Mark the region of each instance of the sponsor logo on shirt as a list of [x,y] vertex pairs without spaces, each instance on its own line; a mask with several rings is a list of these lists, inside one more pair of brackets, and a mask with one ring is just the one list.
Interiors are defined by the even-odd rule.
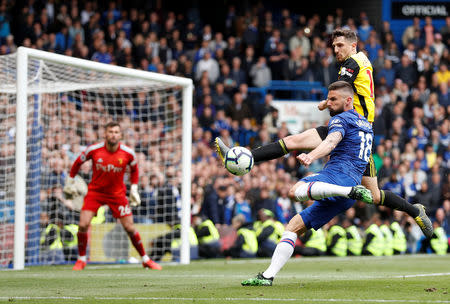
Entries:
[[117,173],[122,171],[124,169],[121,167],[117,167],[111,164],[105,165],[104,165],[97,163],[96,165],[96,169],[105,172],[112,172]]
[[103,161],[102,157],[101,159],[100,157],[97,161],[98,163],[102,163]]
[[372,129],[372,124],[365,120],[357,120],[356,124],[360,127],[363,128],[370,129],[368,130]]
[[346,76],[346,75],[350,77],[352,77],[354,72],[353,70],[345,67],[344,66],[341,70],[341,71],[340,75],[342,76]]

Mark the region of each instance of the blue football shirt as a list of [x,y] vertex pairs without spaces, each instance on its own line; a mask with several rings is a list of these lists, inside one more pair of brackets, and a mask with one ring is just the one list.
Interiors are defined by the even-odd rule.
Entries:
[[352,178],[359,184],[368,162],[371,155],[373,139],[372,125],[367,120],[353,109],[341,113],[331,118],[328,124],[328,134],[335,132],[340,132],[343,138],[340,143],[336,146],[330,154],[330,159],[324,167],[324,171],[332,171],[336,173],[346,174]]

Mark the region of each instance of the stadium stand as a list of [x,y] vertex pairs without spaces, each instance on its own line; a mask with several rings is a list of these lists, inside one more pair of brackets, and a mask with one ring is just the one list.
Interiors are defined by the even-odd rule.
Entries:
[[[315,15],[307,17],[283,7],[274,14],[257,6],[241,12],[230,4],[222,31],[217,30],[203,21],[195,7],[183,14],[178,14],[168,8],[158,9],[122,6],[122,1],[97,2],[93,1],[34,1],[18,2],[2,0],[0,6],[0,55],[13,53],[20,45],[100,62],[191,78],[195,81],[192,156],[192,213],[201,214],[212,220],[220,232],[229,231],[230,219],[244,211],[238,208],[244,204],[251,208],[250,217],[256,221],[257,205],[270,210],[283,222],[309,204],[294,203],[285,198],[286,187],[323,165],[324,159],[307,169],[298,165],[292,152],[290,156],[255,166],[251,172],[239,179],[227,173],[219,163],[212,145],[214,137],[219,136],[228,144],[254,147],[288,135],[289,131],[277,115],[273,115],[273,104],[265,104],[266,94],[272,94],[274,99],[298,99],[319,100],[326,96],[326,83],[332,81],[326,71],[332,67],[335,74],[338,68],[329,43],[329,35],[335,27],[349,27],[368,39],[359,42],[358,47],[373,59],[376,87],[376,119],[374,125],[376,145],[373,149],[382,186],[407,197],[411,201],[418,200],[428,208],[430,217],[450,235],[450,138],[449,67],[450,17],[444,27],[425,30],[421,22],[405,46],[397,44],[387,26],[382,30],[371,26],[368,17],[344,18],[331,13],[326,18]],[[51,209],[57,187],[62,185],[74,156],[63,153],[60,146],[52,145],[50,135],[45,147],[48,164],[52,164],[42,178],[44,182],[42,209],[48,210],[50,218],[71,211]],[[353,223],[361,229],[378,212],[382,218],[398,222],[404,231],[408,242],[408,253],[415,253],[422,234],[412,219],[391,213],[384,208],[355,203]],[[158,186],[151,182],[155,174],[148,164],[153,153],[145,150],[146,129],[142,123],[134,148],[138,151],[141,171],[145,184],[141,184],[142,199],[148,199]],[[88,129],[89,139],[97,140],[102,137],[98,129]],[[1,142],[0,154],[8,153],[10,142]],[[77,151],[87,143],[78,143],[70,151]],[[1,117],[3,128],[7,129],[7,117]],[[269,120],[277,128],[269,133]],[[122,120],[135,119],[124,112]],[[300,36],[295,43],[291,38]],[[235,196],[243,190],[245,195]],[[137,209],[136,216],[143,216]],[[225,238],[231,243],[228,233]]]

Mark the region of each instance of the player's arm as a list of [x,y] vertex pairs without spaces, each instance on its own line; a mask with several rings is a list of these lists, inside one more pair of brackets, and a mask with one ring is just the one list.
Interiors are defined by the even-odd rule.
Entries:
[[308,166],[314,161],[328,155],[339,143],[343,137],[340,131],[334,131],[336,132],[329,133],[325,140],[316,148],[307,154],[305,153],[300,154],[297,158],[303,165]]
[[134,207],[138,206],[142,203],[141,202],[140,196],[138,190],[138,185],[139,175],[137,162],[135,158],[134,157],[130,164],[130,182],[131,182],[129,199],[130,203],[131,206]]
[[342,65],[339,73],[338,80],[340,80],[345,81],[349,83],[353,86],[353,84],[357,77],[360,71],[360,67],[358,63],[351,57],[350,56]]
[[208,227],[205,226],[200,229],[196,230],[196,234],[198,238],[208,236],[210,235],[210,229],[209,231]]
[[274,227],[270,226],[266,226],[268,227],[265,227],[257,238],[258,242],[260,243],[266,240],[274,231]]

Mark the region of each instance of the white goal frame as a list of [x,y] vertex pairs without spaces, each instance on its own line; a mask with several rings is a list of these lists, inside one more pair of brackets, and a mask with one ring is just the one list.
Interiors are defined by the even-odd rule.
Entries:
[[25,226],[26,196],[27,156],[27,101],[28,89],[27,78],[29,58],[38,59],[94,71],[109,73],[136,79],[148,80],[182,87],[182,175],[181,194],[182,198],[181,219],[181,237],[180,264],[189,264],[190,258],[189,238],[190,216],[191,178],[192,112],[193,80],[186,78],[161,74],[112,65],[61,55],[24,47],[18,47],[17,53],[16,98],[17,98],[16,119],[15,164],[16,168],[15,179],[15,208],[14,231],[14,248],[13,269],[18,270],[24,269],[25,259]]

